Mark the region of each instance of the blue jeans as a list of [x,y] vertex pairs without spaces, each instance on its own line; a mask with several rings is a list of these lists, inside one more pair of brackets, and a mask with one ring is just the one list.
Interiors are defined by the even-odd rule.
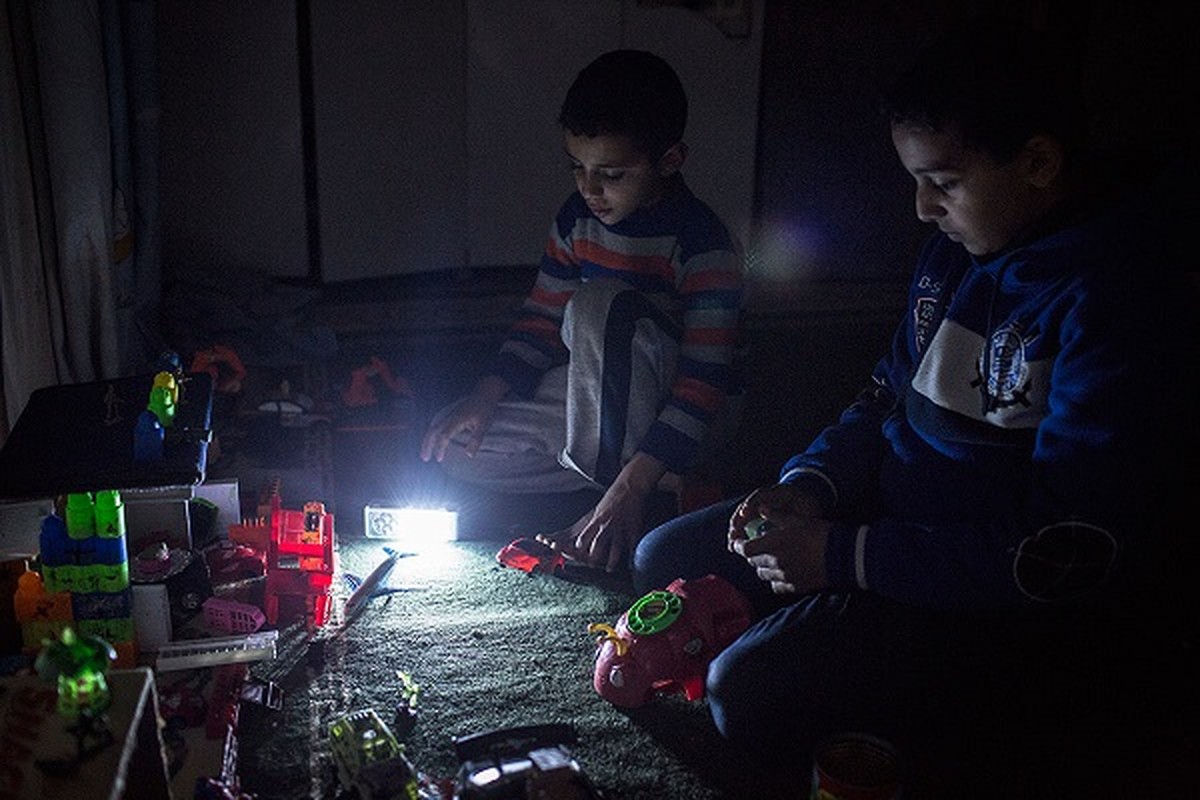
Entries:
[[761,753],[774,753],[781,757],[807,752],[819,739],[837,730],[867,730],[886,737],[899,734],[890,716],[908,716],[895,708],[904,701],[898,690],[923,670],[931,678],[941,670],[925,647],[928,631],[921,623],[924,617],[866,592],[821,593],[802,596],[775,596],[747,563],[725,547],[728,522],[739,497],[671,520],[644,536],[635,553],[633,571],[635,589],[641,593],[664,587],[676,578],[694,579],[717,573],[743,593],[756,611],[757,621],[709,665],[706,693],[713,719],[722,734]]
[[[949,785],[959,781],[974,797],[1021,796],[1030,783],[1041,790],[1060,779],[1073,791],[1104,772],[1096,768],[1098,753],[1108,753],[1129,760],[1137,743],[1128,709],[1150,706],[1160,721],[1168,709],[1150,700],[1151,689],[1163,682],[1140,671],[1161,661],[1161,648],[1130,645],[1129,635],[1105,615],[1082,609],[949,612],[908,607],[871,592],[852,590],[776,597],[743,559],[725,549],[728,520],[740,497],[671,520],[644,536],[633,558],[634,584],[639,593],[665,587],[672,579],[718,574],[747,595],[758,619],[708,666],[705,697],[719,733],[768,768],[806,771],[814,745],[834,731],[863,731],[891,740],[912,763],[930,765]],[[1137,672],[1127,672],[1126,656],[1140,656]]]

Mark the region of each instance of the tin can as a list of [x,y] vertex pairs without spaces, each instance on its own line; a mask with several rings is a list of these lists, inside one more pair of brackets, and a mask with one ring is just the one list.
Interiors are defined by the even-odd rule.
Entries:
[[817,747],[814,757],[809,800],[900,800],[902,789],[902,764],[896,748],[884,739],[864,733],[851,732],[832,735]]

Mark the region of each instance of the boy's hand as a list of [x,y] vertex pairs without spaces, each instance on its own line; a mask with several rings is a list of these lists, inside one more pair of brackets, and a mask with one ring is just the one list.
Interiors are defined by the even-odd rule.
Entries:
[[610,572],[618,570],[641,537],[644,518],[645,499],[616,493],[610,489],[591,511],[569,528],[549,534],[539,534],[536,539],[552,547],[573,561]]
[[620,570],[644,534],[645,508],[650,495],[666,470],[659,460],[638,452],[625,466],[594,508],[569,528],[549,534],[537,535],[538,540],[554,548],[575,561],[611,572]]
[[765,522],[763,530],[772,529],[780,515],[790,515],[794,517],[819,518],[822,514],[819,501],[807,491],[791,484],[776,484],[754,490],[735,510],[730,519],[728,535],[730,550],[735,540],[747,540],[746,524],[761,517]]
[[[776,594],[809,593],[826,587],[825,553],[831,522],[821,518],[819,504],[814,496],[796,487],[784,483],[756,490],[736,508],[730,520],[729,533],[729,549],[744,558],[754,567],[759,578],[769,583]],[[764,521],[760,533],[752,538],[746,532],[747,523],[761,517]]]
[[754,567],[759,578],[770,583],[773,592],[777,594],[801,593],[806,594],[826,588],[825,553],[831,521],[785,514],[774,516],[770,530],[753,539],[739,538],[731,541],[730,550],[744,557],[749,564]]
[[466,433],[468,438],[464,446],[467,456],[474,456],[481,444],[484,435],[490,426],[498,404],[508,391],[508,385],[498,377],[488,377],[481,380],[472,393],[458,401],[446,414],[433,421],[423,438],[420,453],[421,460],[427,462],[432,458],[439,462],[443,460],[447,449],[454,437]]

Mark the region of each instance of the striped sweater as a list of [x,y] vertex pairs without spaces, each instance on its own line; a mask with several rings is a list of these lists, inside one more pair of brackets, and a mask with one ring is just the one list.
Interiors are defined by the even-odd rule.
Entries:
[[552,366],[566,362],[568,354],[560,333],[565,308],[574,291],[585,281],[602,278],[619,279],[642,293],[678,325],[681,331],[678,373],[668,401],[638,449],[661,460],[673,472],[686,471],[727,393],[735,389],[732,366],[744,278],[740,247],[718,216],[680,181],[674,190],[656,204],[638,210],[611,227],[594,217],[577,191],[565,201],[553,222],[534,285],[489,371],[507,381],[514,392],[523,397],[531,396],[543,374]]

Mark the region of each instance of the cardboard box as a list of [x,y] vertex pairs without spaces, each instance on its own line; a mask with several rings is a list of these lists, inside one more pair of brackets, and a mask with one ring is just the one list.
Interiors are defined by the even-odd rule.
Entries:
[[34,556],[40,552],[40,536],[42,520],[54,510],[53,498],[40,500],[0,503],[0,557],[10,558]]
[[218,510],[216,526],[221,533],[220,538],[224,538],[229,525],[242,523],[242,514],[239,483],[237,479],[212,479],[204,482],[195,487],[194,497],[212,503]]
[[55,686],[33,676],[0,677],[0,741],[5,742],[5,756],[0,765],[0,797],[67,800],[169,800],[173,798],[159,725],[158,702],[153,671],[142,666],[136,669],[111,671],[107,676],[112,702],[106,716],[115,741],[82,763],[73,775],[51,775],[37,765],[38,760],[62,757],[76,751],[75,738],[67,729],[70,723],[56,713],[57,694]]
[[143,653],[157,652],[160,647],[172,640],[173,630],[168,588],[164,583],[134,584],[132,588],[132,610],[139,651]]
[[193,495],[193,487],[173,487],[127,490],[121,492],[124,504],[127,536],[127,550],[132,561],[144,548],[165,541],[170,548],[190,550],[192,545],[190,523],[189,504]]

